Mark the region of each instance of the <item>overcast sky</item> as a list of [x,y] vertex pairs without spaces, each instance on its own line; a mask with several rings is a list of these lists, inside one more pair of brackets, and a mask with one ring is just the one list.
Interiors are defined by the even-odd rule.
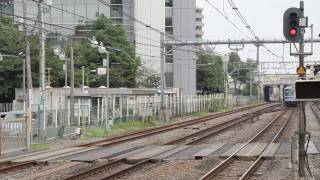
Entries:
[[[258,35],[260,39],[284,39],[282,29],[283,14],[286,9],[290,7],[299,7],[299,0],[233,0],[241,13],[257,35]],[[247,39],[235,28],[222,16],[204,0],[197,0],[197,6],[204,8],[204,34],[205,32],[204,39],[214,40],[241,39]],[[320,0],[305,0],[305,15],[309,17],[309,24],[314,24],[314,33],[316,37],[320,32]],[[248,31],[237,16],[228,3],[228,0],[210,0],[208,1],[220,10],[220,11],[225,13],[231,21],[232,21],[245,32],[250,35]],[[256,48],[251,45],[247,45],[244,50],[239,53],[243,59],[249,58],[256,59]],[[261,61],[281,61],[281,59],[275,57],[263,50],[261,50]],[[277,54],[282,56],[283,52],[283,45],[267,45],[267,47]],[[319,43],[314,46],[317,51],[316,51],[314,55],[307,58],[306,60],[315,61],[320,59]],[[289,45],[285,45],[284,60],[296,60],[298,58],[290,57],[289,52]],[[230,51],[227,46],[218,46],[215,51],[225,53]]]

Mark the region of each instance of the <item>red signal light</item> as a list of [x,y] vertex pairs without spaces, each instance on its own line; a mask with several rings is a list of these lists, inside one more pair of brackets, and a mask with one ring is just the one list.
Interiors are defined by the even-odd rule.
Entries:
[[289,35],[292,36],[296,36],[298,31],[297,30],[296,28],[291,28],[289,31]]

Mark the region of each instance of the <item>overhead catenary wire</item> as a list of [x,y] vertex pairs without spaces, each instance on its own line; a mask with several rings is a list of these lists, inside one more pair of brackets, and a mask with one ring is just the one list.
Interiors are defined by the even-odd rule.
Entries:
[[[228,2],[237,15],[240,19],[241,21],[252,35],[257,41],[260,41],[260,39],[248,23],[244,17],[241,13],[238,8],[233,1],[234,0],[228,0]],[[271,51],[265,44],[260,43],[257,45],[260,45],[268,52],[274,56],[278,58],[284,58],[280,56]]]

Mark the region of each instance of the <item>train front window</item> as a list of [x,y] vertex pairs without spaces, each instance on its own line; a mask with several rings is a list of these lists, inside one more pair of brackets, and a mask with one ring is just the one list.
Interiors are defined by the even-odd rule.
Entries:
[[293,96],[293,91],[289,89],[286,89],[285,92],[285,96]]

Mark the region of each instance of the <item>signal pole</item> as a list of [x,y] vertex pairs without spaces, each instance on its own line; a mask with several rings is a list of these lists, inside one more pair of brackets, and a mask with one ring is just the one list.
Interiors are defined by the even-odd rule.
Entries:
[[[305,158],[306,154],[305,149],[305,134],[306,130],[305,113],[305,103],[303,102],[298,102],[299,116],[299,136],[298,140],[299,148],[299,156],[298,160],[299,176],[301,177],[305,177]],[[301,40],[299,43],[299,61],[300,67],[304,67],[304,32],[301,32]],[[302,14],[301,15],[302,19],[304,16],[304,1],[300,1],[300,9]],[[304,79],[306,78],[302,75],[300,75],[300,79]]]

